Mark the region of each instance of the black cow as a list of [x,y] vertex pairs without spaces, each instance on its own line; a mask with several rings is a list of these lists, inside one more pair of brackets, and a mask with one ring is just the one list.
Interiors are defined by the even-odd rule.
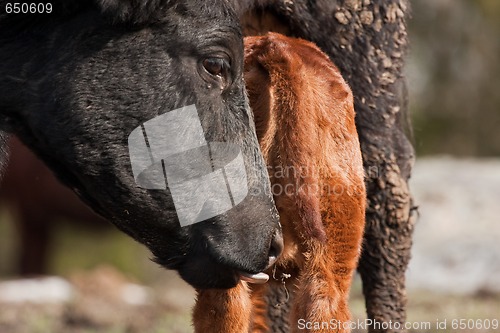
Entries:
[[[282,239],[278,218],[268,186],[268,176],[259,148],[242,78],[243,58],[242,33],[235,14],[226,2],[213,0],[150,2],[144,2],[133,16],[133,21],[118,21],[123,17],[128,17],[128,7],[111,1],[62,1],[52,1],[52,14],[17,14],[5,12],[7,1],[1,1],[0,36],[0,130],[15,134],[43,160],[67,186],[71,188],[94,209],[132,237],[147,246],[161,265],[178,271],[187,282],[198,288],[228,288],[236,285],[241,274],[254,274],[263,271],[281,251]],[[238,145],[243,153],[250,192],[243,202],[225,213],[200,223],[180,227],[169,190],[147,190],[136,185],[131,168],[128,149],[128,136],[136,127],[160,114],[191,104],[196,105],[207,142],[230,142]]]

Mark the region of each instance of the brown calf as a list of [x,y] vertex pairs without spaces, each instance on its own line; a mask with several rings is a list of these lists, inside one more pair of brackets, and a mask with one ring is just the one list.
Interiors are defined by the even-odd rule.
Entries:
[[[285,241],[285,250],[275,266],[267,273],[273,275],[274,283],[290,276],[285,285],[292,294],[292,311],[289,324],[292,332],[350,332],[340,324],[351,319],[347,303],[352,276],[356,268],[363,234],[365,217],[365,195],[364,174],[359,143],[354,121],[354,110],[351,90],[330,60],[312,43],[274,33],[261,37],[249,37],[245,39],[245,77],[250,101],[254,114],[259,142],[268,167],[274,196],[280,215]],[[248,284],[242,281],[236,288],[227,291],[219,290],[200,291],[194,313],[195,332],[214,333],[269,332],[269,320],[266,310],[274,304],[266,304],[265,296],[270,285]],[[332,321],[339,327],[329,325]]]

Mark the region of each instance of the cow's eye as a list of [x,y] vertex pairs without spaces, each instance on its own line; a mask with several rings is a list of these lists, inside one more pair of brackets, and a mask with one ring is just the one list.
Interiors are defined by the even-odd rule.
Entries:
[[[200,64],[201,71],[200,73],[204,79],[210,83],[214,83],[221,89],[225,89],[229,85],[231,81],[231,68],[230,61],[227,57],[221,56],[210,56],[201,60],[199,64]],[[214,86],[211,84],[210,87]]]
[[211,74],[215,76],[222,76],[223,74],[224,69],[225,65],[225,61],[221,58],[207,58],[203,60],[203,67]]

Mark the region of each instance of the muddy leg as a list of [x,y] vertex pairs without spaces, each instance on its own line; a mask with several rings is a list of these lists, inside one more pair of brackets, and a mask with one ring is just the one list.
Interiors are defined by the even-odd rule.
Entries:
[[[394,141],[402,144],[391,152],[389,144],[379,150],[373,145],[364,145],[365,166],[368,171],[367,191],[368,195],[368,205],[366,219],[365,240],[362,254],[358,268],[362,278],[368,318],[381,322],[397,322],[402,325],[406,320],[406,304],[405,273],[410,259],[413,227],[416,216],[410,192],[407,184],[413,160],[413,151],[410,145],[404,145],[406,138],[401,137]],[[402,329],[391,329],[385,330],[373,325],[368,332],[406,332]]]

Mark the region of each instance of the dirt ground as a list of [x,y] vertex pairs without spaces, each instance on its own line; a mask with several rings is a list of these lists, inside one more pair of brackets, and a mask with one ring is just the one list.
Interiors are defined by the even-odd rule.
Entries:
[[50,278],[5,281],[0,284],[0,333],[65,333],[69,332],[80,333],[147,333],[166,332],[179,333],[190,332],[190,310],[194,297],[194,291],[171,272],[165,274],[165,284],[148,286],[137,284],[111,266],[100,266],[92,270],[73,274],[68,279]]
[[[478,328],[500,318],[500,220],[500,160],[455,160],[448,157],[418,160],[411,183],[421,214],[415,233],[412,263],[408,272],[409,302],[408,323],[416,327],[409,332],[496,332],[500,330]],[[149,261],[147,252],[132,241],[115,236],[109,239],[93,235],[89,241],[82,231],[77,238],[63,237],[52,268],[60,277],[34,281],[0,277],[0,333],[185,333],[193,331],[190,322],[190,313],[195,297],[193,289],[177,277],[176,273],[162,270]],[[355,319],[365,319],[363,300],[359,278],[355,279],[352,290],[351,307]],[[8,239],[5,227],[0,232],[0,247],[7,252]],[[452,329],[452,323],[461,319],[473,324],[466,329]],[[98,259],[108,258],[108,253],[119,254],[116,258],[109,257],[114,266],[101,263]],[[119,245],[111,245],[117,237]],[[366,332],[362,328],[354,332]],[[95,257],[91,263],[88,258]]]
[[[174,275],[168,277],[169,281],[162,286],[139,286],[128,280],[120,273],[109,267],[101,267],[94,270],[78,274],[70,278],[71,294],[69,298],[42,302],[35,301],[27,302],[0,302],[0,332],[5,333],[163,333],[186,333],[193,332],[190,320],[190,311],[194,297],[193,290]],[[461,319],[472,320],[487,320],[500,319],[500,294],[480,294],[465,296],[417,291],[410,291],[409,313],[408,324],[420,327],[409,332],[498,332],[498,330],[475,329],[459,330],[451,329],[452,321]],[[360,282],[356,279],[351,299],[351,307],[354,319],[362,322],[365,318],[363,300],[360,288]],[[436,330],[437,323],[447,321],[446,329]],[[356,329],[352,332],[366,332],[366,329]],[[51,289],[58,289],[52,285]],[[59,283],[65,284],[62,279]]]

